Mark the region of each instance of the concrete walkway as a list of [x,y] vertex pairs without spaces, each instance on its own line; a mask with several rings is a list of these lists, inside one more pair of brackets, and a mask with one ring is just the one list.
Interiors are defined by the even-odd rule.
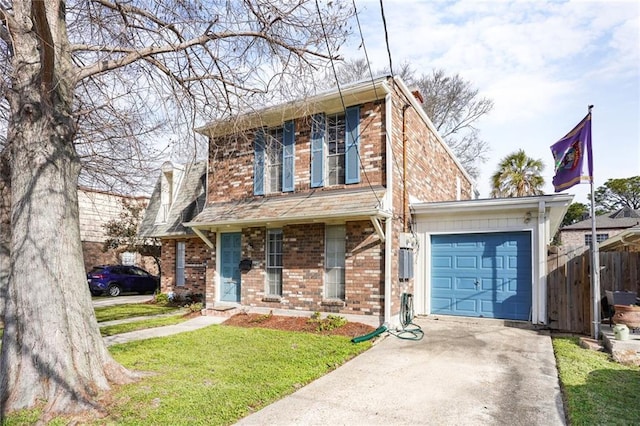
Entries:
[[[142,340],[157,337],[163,337],[183,332],[196,330],[214,324],[219,324],[228,319],[224,317],[206,316],[199,316],[178,324],[140,330],[111,336],[107,336],[103,338],[107,346],[116,344],[125,343],[136,340]],[[99,325],[106,325],[104,322]]]
[[241,420],[239,425],[325,425],[329,424],[350,425],[419,425],[564,425],[565,419],[554,356],[549,333],[513,327],[500,321],[464,319],[422,319],[416,320],[425,332],[424,339],[418,342],[403,340],[390,336],[378,343],[374,347],[335,370],[288,396]]

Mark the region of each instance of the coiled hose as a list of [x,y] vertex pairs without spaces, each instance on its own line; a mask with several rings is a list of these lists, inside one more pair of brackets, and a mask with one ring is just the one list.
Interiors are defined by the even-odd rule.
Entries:
[[401,298],[401,304],[399,316],[402,327],[402,330],[396,331],[389,330],[389,333],[399,338],[407,340],[414,340],[419,341],[424,337],[424,333],[420,326],[412,322],[414,318],[413,299],[413,295],[409,293],[402,293]]

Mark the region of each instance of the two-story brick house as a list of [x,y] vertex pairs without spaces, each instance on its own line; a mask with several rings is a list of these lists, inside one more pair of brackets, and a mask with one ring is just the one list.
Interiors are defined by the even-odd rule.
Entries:
[[[411,251],[413,242],[410,203],[472,199],[472,180],[439,136],[416,97],[399,78],[383,77],[371,81],[356,83],[331,92],[238,117],[232,121],[212,123],[196,130],[209,138],[210,144],[204,208],[189,218],[184,215],[181,234],[153,234],[162,238],[162,291],[190,291],[204,294],[208,313],[234,305],[259,310],[284,310],[369,315],[391,322],[400,309],[400,293],[413,291]],[[158,225],[157,210],[146,215],[147,230]],[[152,197],[150,209],[163,193],[161,183]]]

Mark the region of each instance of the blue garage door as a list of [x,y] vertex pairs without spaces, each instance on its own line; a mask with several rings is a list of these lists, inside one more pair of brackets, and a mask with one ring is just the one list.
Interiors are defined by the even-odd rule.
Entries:
[[438,314],[522,320],[528,320],[531,308],[532,288],[531,234],[527,232],[511,232],[506,233],[457,234],[453,235],[435,235],[431,237],[432,260],[431,265],[431,313]]

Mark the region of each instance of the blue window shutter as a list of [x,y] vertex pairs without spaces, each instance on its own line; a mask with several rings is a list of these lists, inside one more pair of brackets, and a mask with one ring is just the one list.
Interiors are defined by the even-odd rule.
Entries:
[[295,161],[295,124],[293,120],[284,123],[283,136],[283,157],[282,192],[290,192],[294,191]]
[[264,195],[264,178],[265,170],[264,172],[265,160],[265,143],[264,132],[262,129],[258,129],[255,134],[254,153],[254,195]]
[[326,118],[324,114],[317,114],[312,116],[311,145],[311,188],[323,187],[324,175],[323,167],[324,163],[324,142],[325,134]]
[[359,145],[360,133],[359,135],[360,110],[359,106],[355,106],[346,109],[346,141],[345,164],[345,183],[347,184],[360,183],[359,150]]

